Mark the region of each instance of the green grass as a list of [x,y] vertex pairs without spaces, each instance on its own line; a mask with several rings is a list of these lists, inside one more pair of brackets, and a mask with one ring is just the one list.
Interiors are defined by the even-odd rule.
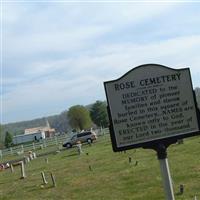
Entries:
[[[91,146],[83,145],[84,154],[78,155],[75,148],[61,152],[57,154],[37,158],[25,166],[26,170],[27,178],[20,180],[20,171],[19,167],[15,167],[14,173],[11,173],[10,168],[0,173],[0,199],[5,200],[19,199],[22,200],[52,200],[56,199],[79,200],[161,200],[165,199],[160,172],[159,162],[154,151],[141,149],[125,151],[127,153],[113,153],[109,137],[107,136],[100,137],[96,143]],[[192,200],[196,194],[199,200],[200,198],[200,137],[195,137],[190,139],[186,139],[182,145],[173,145],[169,147],[168,154],[170,169],[173,181],[176,200]],[[41,171],[44,171],[47,177],[48,184],[44,186],[42,184]],[[52,183],[50,177],[50,171],[54,174],[56,179],[57,187],[52,187]],[[185,190],[183,195],[178,195],[180,183],[184,185]],[[127,162],[129,157],[132,157],[132,163]],[[47,165],[44,158],[48,157],[49,162]],[[137,159],[138,165],[134,166]],[[90,164],[92,171],[88,168]]]

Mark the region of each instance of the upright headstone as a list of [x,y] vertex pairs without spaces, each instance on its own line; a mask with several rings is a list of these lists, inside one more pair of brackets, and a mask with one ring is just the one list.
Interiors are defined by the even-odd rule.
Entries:
[[26,177],[25,170],[24,163],[25,162],[21,161],[19,163],[21,167],[21,179],[27,178]]
[[33,159],[37,158],[36,153],[34,152],[31,154],[33,155]]
[[82,149],[82,145],[80,141],[78,141],[76,146],[77,146],[78,153],[79,155],[83,153]]
[[51,171],[51,177],[53,185],[53,187],[56,187],[57,186],[56,183],[55,177]]
[[45,176],[44,172],[42,170],[41,174],[43,182],[44,185],[48,183]]
[[49,161],[48,158],[45,158],[45,161],[48,165]]
[[29,151],[29,157],[30,161],[33,160],[33,155],[32,151]]
[[30,163],[30,158],[28,156],[24,156],[24,162],[26,165],[29,161]]
[[180,191],[181,196],[184,192],[184,185],[182,183],[179,188],[180,190]]
[[89,170],[92,171],[92,167],[93,166],[89,165]]
[[1,149],[0,151],[0,158],[2,159],[3,156],[2,151]]
[[12,164],[10,164],[10,168],[12,173],[14,172],[14,169]]
[[32,146],[33,144],[33,150],[37,149],[35,147],[35,143],[33,141]]
[[183,139],[179,139],[178,142],[178,144],[183,144],[184,143]]

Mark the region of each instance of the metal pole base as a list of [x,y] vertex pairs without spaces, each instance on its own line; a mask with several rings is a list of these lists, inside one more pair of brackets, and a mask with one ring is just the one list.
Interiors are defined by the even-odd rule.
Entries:
[[165,192],[166,200],[175,200],[173,189],[172,182],[169,169],[168,160],[167,158],[163,159],[159,159],[161,172],[162,177],[163,181],[164,188]]

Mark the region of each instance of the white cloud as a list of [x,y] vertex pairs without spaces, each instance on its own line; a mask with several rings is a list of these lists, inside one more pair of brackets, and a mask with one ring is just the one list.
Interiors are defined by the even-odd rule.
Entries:
[[[129,4],[125,3],[119,3],[115,4],[93,4],[83,5],[79,7],[66,4],[64,5],[57,4],[57,6],[49,4],[49,6],[42,9],[38,6],[38,10],[34,9],[28,4],[7,5],[7,10],[5,14],[5,18],[8,19],[5,26],[7,31],[6,42],[6,46],[9,54],[12,56],[12,54],[18,55],[23,54],[23,55],[44,52],[69,51],[73,51],[79,49],[86,49],[90,43],[107,33],[122,29],[127,26],[133,26],[147,19],[151,16],[151,18],[160,14],[174,6],[174,4],[141,4],[133,3]],[[14,23],[14,28],[11,27]]]
[[[48,107],[48,110],[52,111],[52,113],[58,112],[59,110],[62,111],[75,104],[88,104],[96,100],[96,95],[91,95],[91,92],[95,91],[98,87],[95,78],[90,76],[85,76],[81,79],[78,77],[71,80],[67,80],[61,79],[63,80],[54,79],[44,80],[40,82],[36,82],[30,83],[26,85],[20,85],[16,87],[13,91],[9,93],[5,96],[3,96],[3,112],[4,116],[3,120],[7,121],[7,113],[15,115],[17,114],[20,115],[20,112],[26,112],[30,111],[34,113],[33,110],[37,110],[38,113],[44,113],[44,108]],[[26,120],[19,117],[18,120]]]
[[[19,116],[16,120],[29,118],[46,113],[54,113],[58,110],[61,111],[75,104],[85,104],[90,103],[98,99],[105,99],[103,85],[103,81],[114,79],[119,77],[135,66],[148,63],[159,63],[174,68],[191,67],[192,76],[196,77],[200,72],[198,64],[200,60],[198,53],[200,50],[200,32],[195,26],[195,34],[186,30],[192,30],[193,25],[197,23],[195,16],[189,16],[193,24],[186,23],[190,27],[177,26],[184,23],[180,19],[187,20],[187,15],[182,18],[178,16],[175,10],[180,4],[171,3],[157,4],[132,3],[102,4],[89,4],[71,5],[67,4],[61,4],[35,5],[27,4],[7,5],[6,10],[6,31],[5,61],[3,83],[5,87],[3,97],[3,111],[5,121],[9,121],[15,112]],[[199,85],[199,80],[195,79],[195,86]],[[169,28],[171,24],[177,25],[171,29]],[[23,116],[19,114],[23,112]]]
[[[74,60],[72,59],[61,60],[56,62],[35,64],[29,68],[39,67],[30,74],[37,79],[29,85],[22,85],[18,87],[9,99],[13,99],[15,96],[19,96],[19,102],[23,102],[24,97],[30,98],[35,101],[46,101],[47,99],[54,100],[54,98],[60,98],[60,95],[65,96],[63,91],[79,95],[79,88],[80,86],[82,91],[84,87],[87,88],[89,83],[95,80],[103,81],[104,80],[121,75],[131,68],[141,64],[156,62],[167,65],[170,67],[188,67],[187,64],[196,72],[200,73],[200,69],[198,65],[200,59],[198,55],[200,48],[200,36],[195,36],[191,37],[182,37],[164,41],[157,44],[139,45],[124,44],[107,46],[102,46],[96,54],[81,56]],[[44,77],[45,75],[50,70],[50,79]],[[37,80],[38,75],[43,75],[44,78]],[[51,96],[52,92],[57,95]],[[103,84],[97,81],[96,84]],[[55,79],[59,76],[59,80]]]

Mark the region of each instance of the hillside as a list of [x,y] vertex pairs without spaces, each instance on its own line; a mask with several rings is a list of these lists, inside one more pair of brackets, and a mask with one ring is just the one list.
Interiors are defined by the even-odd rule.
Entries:
[[3,128],[4,132],[8,131],[14,135],[23,134],[24,130],[24,129],[29,128],[37,127],[41,126],[45,126],[46,124],[46,118],[49,122],[50,126],[56,129],[56,131],[61,132],[67,132],[70,127],[69,128],[67,117],[67,112],[65,111],[58,115],[56,115],[40,118],[28,121],[17,122],[15,123],[11,123],[4,125],[3,124]]
[[[10,123],[3,125],[3,129],[4,135],[6,131],[7,131],[14,135],[16,135],[23,134],[25,129],[27,128],[31,128],[35,127],[44,126],[46,125],[46,119],[47,119],[51,127],[56,129],[56,131],[61,133],[63,132],[67,132],[71,130],[71,128],[68,122],[67,113],[67,111],[64,111],[59,114],[46,117],[38,118],[33,120],[17,122],[15,123]],[[85,107],[88,109],[90,109],[93,104],[90,104]]]

